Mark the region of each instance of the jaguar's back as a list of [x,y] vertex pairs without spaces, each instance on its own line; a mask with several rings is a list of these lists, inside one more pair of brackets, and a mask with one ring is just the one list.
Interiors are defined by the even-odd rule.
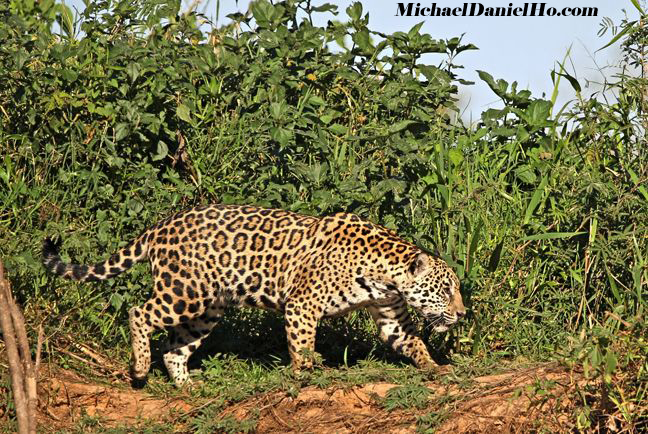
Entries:
[[[184,300],[187,304],[187,310],[192,314],[200,314],[215,302],[222,304],[236,304],[282,310],[285,303],[284,290],[288,285],[296,267],[309,255],[309,245],[316,234],[318,219],[280,210],[220,205],[215,205],[183,212],[163,221],[148,231],[147,238],[149,257],[156,282],[156,297],[162,297],[162,303],[152,302],[162,307],[171,300],[176,302],[170,312],[161,312],[162,322],[184,322],[189,318],[165,319],[165,315],[183,315],[184,309],[176,304]],[[155,315],[158,308],[152,308]]]

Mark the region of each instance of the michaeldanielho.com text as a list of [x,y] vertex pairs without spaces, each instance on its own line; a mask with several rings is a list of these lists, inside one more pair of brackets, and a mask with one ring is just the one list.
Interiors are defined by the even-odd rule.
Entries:
[[469,17],[482,16],[504,17],[515,16],[523,17],[564,16],[598,16],[598,7],[568,7],[558,8],[549,6],[545,3],[533,2],[527,2],[516,6],[511,2],[507,6],[497,7],[485,6],[481,3],[476,2],[466,3],[450,7],[437,5],[437,3],[426,3],[428,4],[398,2],[396,5],[396,16],[424,16],[453,17],[465,16]]

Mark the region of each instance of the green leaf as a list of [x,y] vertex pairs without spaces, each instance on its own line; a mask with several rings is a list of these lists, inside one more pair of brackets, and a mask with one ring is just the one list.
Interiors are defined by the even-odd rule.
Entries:
[[427,80],[437,85],[445,85],[450,83],[451,79],[447,72],[440,69],[434,66],[430,65],[417,65],[417,69],[424,75]]
[[71,69],[64,69],[61,71],[61,75],[66,81],[70,82],[75,81],[78,77],[78,72],[75,71]]
[[501,127],[503,128],[495,128],[492,130],[492,134],[496,136],[504,137],[508,138],[509,137],[515,136],[517,132],[517,130],[512,128],[507,128]]
[[597,52],[602,50],[612,45],[624,36],[624,35],[633,30],[637,21],[631,21],[633,22],[628,22],[625,26],[625,28],[611,39],[607,44],[597,50]]
[[551,102],[546,100],[533,100],[526,110],[527,118],[528,122],[533,126],[538,127],[545,126],[549,117],[551,112],[552,106]]
[[448,151],[448,155],[451,162],[454,166],[458,166],[463,162],[464,158],[463,154],[460,149],[452,148]]
[[328,130],[337,135],[342,135],[347,133],[348,129],[347,127],[342,125],[338,123],[337,123],[330,125],[328,128]]
[[109,301],[113,308],[117,311],[122,307],[124,300],[123,296],[121,294],[117,293],[112,293],[110,297]]
[[425,22],[426,21],[421,21],[415,25],[409,30],[407,34],[409,38],[413,38],[418,35],[420,34],[420,30],[423,25]]
[[328,164],[315,163],[310,165],[308,165],[301,163],[299,163],[294,166],[295,171],[300,175],[308,179],[311,183],[319,184],[325,180],[327,176],[328,170]]
[[352,39],[357,46],[364,51],[367,52],[373,51],[374,47],[371,43],[370,37],[368,29],[364,28],[352,34]]
[[609,350],[608,351],[605,357],[605,378],[606,382],[610,383],[612,379],[611,377],[616,369],[617,365],[617,358],[613,351]]
[[597,229],[598,223],[598,219],[594,216],[593,215],[590,219],[589,238],[588,242],[591,246],[593,244],[596,238]]
[[371,192],[374,199],[377,200],[383,197],[386,193],[391,191],[396,194],[402,193],[405,189],[407,184],[403,181],[391,178],[392,179],[385,179],[379,182],[372,187]]
[[645,14],[641,6],[640,5],[638,0],[631,0],[632,3],[642,16],[645,15]]
[[605,264],[606,275],[607,275],[609,286],[610,284],[610,289],[612,293],[617,304],[618,304],[622,303],[622,300],[620,292],[616,283],[616,279],[612,272],[609,268],[607,264]]
[[480,217],[473,231],[471,239],[469,246],[469,252],[468,250],[469,258],[467,265],[467,270],[472,270],[472,265],[474,261],[475,257],[475,253],[477,249],[481,236],[481,232],[483,227],[483,219]]
[[15,69],[18,70],[22,68],[27,60],[29,59],[29,56],[27,52],[23,50],[19,50],[19,51],[14,52],[12,57],[15,64]]
[[357,180],[353,179],[346,179],[338,184],[338,190],[342,193],[346,193],[359,190],[366,191],[366,184]]
[[292,140],[293,136],[293,132],[291,130],[281,127],[273,127],[269,129],[270,135],[273,140],[277,141],[280,145],[284,146],[288,144]]
[[564,78],[568,80],[572,87],[575,91],[580,93],[582,89],[577,79],[571,75],[566,72],[557,72],[553,69],[551,73],[552,81],[555,82],[555,77],[556,75]]
[[184,121],[188,123],[191,123],[192,121],[189,108],[185,105],[184,104],[180,104],[177,108],[176,113],[179,118]]
[[134,62],[130,62],[126,67],[126,71],[130,79],[131,83],[135,82],[135,81],[140,75],[140,66],[138,63]]
[[514,170],[518,179],[526,183],[531,184],[535,183],[537,178],[532,167],[528,165],[523,165]]
[[639,178],[635,172],[629,167],[627,167],[627,170],[631,178],[631,179],[637,186],[638,191],[642,194],[647,201],[648,201],[648,192],[644,186],[640,184],[640,182]]
[[348,16],[353,20],[351,21],[358,21],[361,17],[363,9],[362,4],[359,2],[354,2],[353,4],[348,7],[347,6],[346,12]]
[[265,30],[260,32],[259,37],[259,45],[266,49],[270,49],[278,47],[280,45],[281,41],[276,32],[274,32],[269,30]]
[[525,225],[529,223],[530,219],[538,205],[543,198],[544,192],[548,182],[548,178],[546,175],[541,181],[537,189],[535,190],[533,195],[526,210],[525,215],[523,222]]
[[116,142],[121,140],[125,137],[130,133],[130,125],[127,123],[125,123],[121,122],[123,123],[118,123],[115,127],[115,132],[114,141]]
[[328,125],[334,118],[335,117],[331,114],[325,114],[321,116],[320,115],[320,120],[326,125]]
[[68,6],[63,3],[57,3],[54,7],[58,14],[57,19],[58,24],[59,23],[60,27],[68,38],[73,38],[75,33],[74,28],[74,15],[72,11]]
[[479,76],[491,89],[497,95],[501,97],[505,97],[508,86],[507,82],[501,79],[496,82],[492,76],[488,73],[484,71],[477,70]]
[[270,113],[272,117],[276,120],[284,120],[284,116],[287,111],[287,105],[283,102],[274,102],[270,104]]
[[156,152],[152,157],[153,162],[154,161],[158,161],[164,159],[168,154],[168,148],[166,144],[162,141],[158,141]]
[[394,134],[401,131],[405,130],[405,129],[414,124],[418,122],[410,120],[402,120],[393,125],[389,127],[389,134]]
[[325,3],[319,6],[312,7],[312,11],[317,12],[330,12],[334,14],[335,15],[337,15],[338,11],[337,13],[338,6],[334,4],[329,3]]
[[7,186],[10,186],[11,165],[10,161],[10,158],[7,154],[5,157],[5,164],[8,168],[6,170],[1,167],[0,168],[0,178],[4,181]]
[[268,27],[272,13],[273,6],[267,1],[252,1],[250,7],[253,16],[258,25],[263,28]]
[[427,185],[431,185],[435,184],[439,182],[439,179],[437,174],[431,174],[421,178],[421,180],[425,182]]
[[491,273],[496,271],[497,268],[500,261],[502,249],[503,248],[504,240],[502,240],[497,244],[495,248],[491,254],[487,268]]
[[326,102],[319,96],[315,95],[311,95],[308,99],[308,104],[313,105],[320,106],[325,106],[326,104]]
[[526,128],[522,125],[519,125],[517,130],[516,137],[519,142],[523,143],[529,139],[530,135]]

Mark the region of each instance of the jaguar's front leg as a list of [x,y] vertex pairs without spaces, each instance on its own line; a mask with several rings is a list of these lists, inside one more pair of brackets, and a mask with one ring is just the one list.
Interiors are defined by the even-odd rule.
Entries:
[[417,336],[415,327],[409,315],[405,301],[399,298],[394,301],[384,305],[374,305],[367,307],[377,325],[379,330],[380,338],[397,352],[413,360],[416,366],[421,369],[431,369],[438,366],[432,359],[424,342]]
[[287,337],[289,353],[291,358],[291,364],[293,372],[298,373],[303,369],[312,369],[313,365],[313,358],[315,347],[315,341],[316,329],[319,317],[316,309],[303,303],[298,303],[294,301],[288,301],[285,307],[285,326]]

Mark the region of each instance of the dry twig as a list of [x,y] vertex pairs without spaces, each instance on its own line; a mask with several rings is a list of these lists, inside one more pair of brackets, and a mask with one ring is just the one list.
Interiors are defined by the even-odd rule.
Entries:
[[[15,405],[19,433],[36,433],[37,380],[37,376],[35,366],[32,360],[23,314],[13,300],[9,281],[5,278],[3,265],[0,260],[0,323],[7,352],[11,382]],[[39,347],[36,354],[40,353]]]

